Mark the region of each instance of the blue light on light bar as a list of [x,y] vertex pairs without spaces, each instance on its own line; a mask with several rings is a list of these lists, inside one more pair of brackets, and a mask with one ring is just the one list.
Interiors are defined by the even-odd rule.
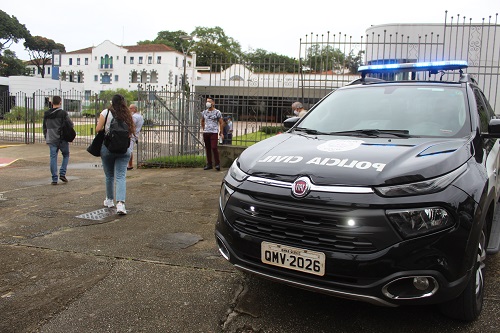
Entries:
[[378,73],[389,72],[402,71],[406,72],[411,71],[425,71],[429,70],[433,71],[446,70],[454,70],[463,69],[468,67],[467,61],[459,60],[452,60],[450,61],[444,61],[426,62],[412,63],[390,64],[369,65],[361,66],[358,69],[359,72],[363,74],[370,73]]

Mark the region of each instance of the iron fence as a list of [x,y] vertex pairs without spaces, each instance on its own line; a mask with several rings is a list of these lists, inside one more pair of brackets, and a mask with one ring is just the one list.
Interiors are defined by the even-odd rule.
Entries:
[[[452,60],[466,60],[469,66],[465,71],[475,79],[495,110],[500,113],[500,99],[498,95],[498,85],[500,78],[500,45],[497,40],[500,36],[500,26],[498,22],[498,13],[486,19],[482,19],[480,23],[473,23],[471,19],[459,15],[449,17],[446,11],[444,24],[417,25],[411,24],[390,24],[368,28],[366,36],[361,36],[357,39],[342,33],[336,34],[306,35],[305,39],[300,41],[300,57],[303,71],[306,70],[308,75],[301,74],[302,89],[324,87],[323,91],[341,86],[346,70],[355,71],[357,65],[366,64],[384,64]],[[443,80],[457,80],[456,76],[445,76]],[[343,56],[335,58],[336,50]],[[428,78],[440,80],[441,73],[438,77]]]
[[14,94],[7,92],[0,93],[0,140],[27,143],[45,143],[42,125],[44,112],[51,107],[51,100],[54,95],[58,95],[62,97],[62,108],[67,111],[75,125],[77,136],[72,144],[86,145],[90,144],[95,134],[95,128],[99,114],[105,107],[105,102],[98,99],[98,94],[83,93],[75,90],[65,91],[56,90],[50,91],[40,91],[29,94],[21,92]]
[[[500,49],[497,41],[499,29],[498,14],[478,24],[460,17],[445,17],[445,24],[423,26],[416,30],[413,25],[389,25],[370,28],[365,36],[355,39],[345,34],[309,35],[300,40],[299,58],[291,62],[282,58],[272,58],[263,63],[213,60],[210,72],[197,82],[173,89],[166,86],[159,89],[146,86],[138,86],[138,109],[146,120],[137,147],[137,163],[152,166],[174,166],[190,164],[185,159],[196,161],[205,158],[200,118],[207,96],[212,98],[225,117],[231,117],[233,121],[233,136],[232,145],[248,146],[280,131],[283,120],[292,115],[291,104],[295,101],[301,101],[308,109],[330,92],[358,78],[357,66],[364,64],[398,63],[455,59],[467,60],[469,64],[467,71],[476,79],[495,110],[500,113],[498,86],[500,75]],[[43,112],[48,108],[52,95],[60,95],[63,99],[63,108],[68,111],[76,126],[77,136],[73,144],[88,145],[94,136],[95,126],[100,112],[107,106],[97,93],[55,90],[51,91],[39,91],[32,94],[19,94],[0,93],[0,140],[29,143],[43,142],[42,125]]]

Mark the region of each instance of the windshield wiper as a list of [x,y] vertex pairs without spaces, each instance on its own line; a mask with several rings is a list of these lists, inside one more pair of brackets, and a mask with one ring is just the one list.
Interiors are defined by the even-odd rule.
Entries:
[[320,135],[324,134],[328,134],[330,133],[326,133],[312,129],[303,127],[295,127],[294,130],[298,131],[302,131],[308,133],[306,134]]
[[399,137],[406,138],[410,137],[409,132],[408,130],[388,130],[368,129],[362,129],[358,130],[342,131],[336,132],[332,132],[328,134],[337,135],[354,135],[361,134],[369,136],[373,136],[377,137],[381,135],[391,135]]

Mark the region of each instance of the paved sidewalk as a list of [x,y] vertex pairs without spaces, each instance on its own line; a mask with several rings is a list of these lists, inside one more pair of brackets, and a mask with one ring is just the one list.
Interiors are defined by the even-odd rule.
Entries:
[[104,178],[100,160],[86,152],[85,147],[72,146],[66,184],[50,185],[49,150],[45,144],[24,145],[0,142],[0,161],[15,161],[0,169],[0,333],[97,333],[148,332],[300,333],[311,332],[422,333],[497,333],[500,326],[500,255],[488,257],[486,261],[486,288],[485,305],[481,317],[476,322],[467,324],[446,319],[433,306],[389,308],[335,298],[298,289],[246,275],[237,271],[219,255],[214,236],[219,190],[225,171],[194,169],[137,169],[127,172],[127,216],[117,216],[113,209],[103,208]]
[[0,169],[0,332],[167,332],[217,332],[225,318],[239,284],[235,271],[218,253],[214,238],[214,224],[216,219],[219,187],[225,173],[198,169],[136,169],[127,172],[127,194],[126,207],[129,213],[125,216],[114,215],[114,209],[103,208],[104,176],[99,158],[91,156],[83,147],[71,146],[70,159],[67,175],[69,182],[52,186],[49,167],[48,147],[44,144],[0,144],[0,161],[16,161]]

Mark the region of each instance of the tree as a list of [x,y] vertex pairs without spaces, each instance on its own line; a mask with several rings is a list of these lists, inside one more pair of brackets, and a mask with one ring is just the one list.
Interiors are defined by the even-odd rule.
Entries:
[[316,72],[322,72],[332,70],[342,70],[345,66],[345,55],[340,49],[335,49],[331,46],[322,47],[319,45],[312,45],[308,50],[308,52],[304,62],[305,62],[304,67],[305,66]]
[[6,13],[0,9],[0,56],[3,49],[7,48],[13,43],[17,43],[19,40],[29,38],[30,34],[29,30],[24,25],[19,22],[15,16],[10,16]]
[[175,49],[180,52],[189,47],[189,41],[184,40],[179,37],[188,35],[187,33],[181,30],[177,31],[162,31],[158,32],[157,36],[154,40],[150,41],[151,40],[146,40],[138,42],[138,45],[149,44],[163,44],[171,47]]
[[227,36],[222,28],[217,26],[212,28],[204,27],[196,27],[192,34],[202,43],[210,43],[219,45],[232,55],[233,58],[239,57],[242,55],[241,46],[234,38]]
[[[197,56],[197,65],[204,66],[210,66],[214,60],[220,63],[227,63],[233,61],[231,59],[240,60],[243,55],[240,44],[231,37],[226,35],[222,28],[218,27],[209,28],[207,27],[197,27],[190,35],[181,30],[173,31],[160,31],[154,40],[146,40],[138,42],[138,44],[164,44],[173,48],[180,52],[185,52],[187,53],[196,52]],[[195,37],[191,40],[186,40],[180,37],[189,35]],[[215,65],[214,70],[219,70],[221,65]]]
[[351,51],[346,59],[346,66],[351,74],[356,74],[358,73],[358,69],[362,64],[363,56],[365,52],[366,51],[359,51],[357,55],[354,55],[353,51]]
[[39,36],[30,36],[25,40],[24,45],[28,52],[32,63],[36,65],[41,74],[43,79],[45,72],[45,66],[49,64],[51,60],[51,56],[54,49],[58,49],[61,53],[65,52],[65,47],[63,44],[57,43],[54,40]]
[[28,75],[28,70],[25,65],[23,61],[17,58],[15,53],[7,48],[0,57],[0,76],[8,77],[9,76]]
[[287,56],[281,55],[274,53],[270,53],[263,49],[257,49],[255,50],[251,50],[248,52],[244,53],[243,58],[250,69],[255,72],[264,72],[287,73],[298,73],[299,64],[298,60]]
[[106,107],[111,103],[112,97],[116,94],[120,94],[124,97],[127,104],[128,105],[132,103],[133,101],[137,101],[138,99],[138,92],[136,91],[131,91],[121,88],[119,88],[115,90],[109,90],[101,91],[99,95],[99,99],[103,101],[105,103],[105,107]]

